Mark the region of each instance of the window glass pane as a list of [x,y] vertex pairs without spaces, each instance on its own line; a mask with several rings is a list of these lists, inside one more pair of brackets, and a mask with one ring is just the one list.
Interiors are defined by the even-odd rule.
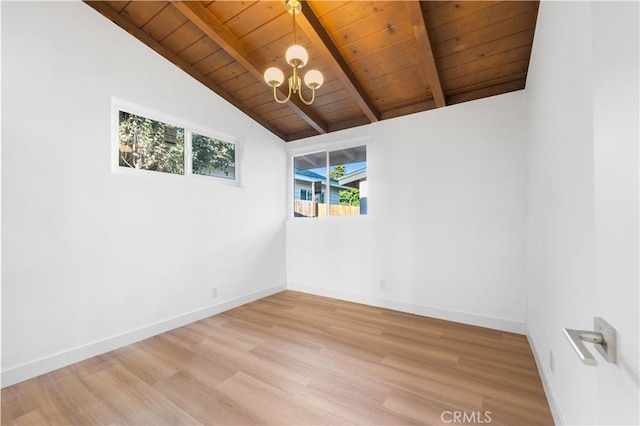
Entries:
[[150,170],[175,174],[184,174],[184,129],[165,123],[129,113],[124,111],[119,111],[119,166],[138,169]]
[[361,215],[367,213],[367,177],[366,146],[361,146],[342,150],[333,151],[329,153],[330,169],[329,175],[330,179],[330,215]]
[[236,165],[235,154],[236,148],[235,144],[208,137],[193,133],[192,136],[192,169],[194,174],[211,176],[234,180],[236,176]]
[[294,217],[318,217],[326,216],[326,206],[325,202],[326,184],[326,151],[294,157],[293,163],[294,167]]

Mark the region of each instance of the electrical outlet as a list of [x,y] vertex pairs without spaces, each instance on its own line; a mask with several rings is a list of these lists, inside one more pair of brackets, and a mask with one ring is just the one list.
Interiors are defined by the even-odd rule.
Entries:
[[387,285],[385,280],[381,280],[379,283],[379,289],[382,290],[386,290],[386,285]]
[[218,296],[217,287],[212,287],[211,290],[211,298],[216,298]]
[[549,350],[549,365],[551,372],[554,372],[555,366],[554,354],[552,350]]

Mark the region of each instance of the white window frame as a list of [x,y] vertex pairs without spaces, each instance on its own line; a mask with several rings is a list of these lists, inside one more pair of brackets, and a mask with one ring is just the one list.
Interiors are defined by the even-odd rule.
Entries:
[[359,215],[330,215],[330,202],[327,203],[327,215],[324,217],[315,217],[311,219],[302,217],[295,217],[294,206],[294,182],[295,178],[294,159],[296,157],[322,152],[326,153],[326,169],[325,176],[328,177],[330,169],[330,152],[335,151],[363,146],[366,146],[367,158],[367,170],[368,196],[373,185],[371,181],[369,172],[370,162],[370,136],[364,136],[336,142],[330,142],[306,144],[302,141],[300,146],[294,146],[295,142],[290,142],[291,147],[287,147],[288,157],[288,180],[287,184],[288,192],[287,202],[288,210],[288,220],[301,220],[309,222],[313,222],[317,220],[364,220],[371,216],[371,206],[368,199],[367,204],[367,213]]
[[[139,105],[116,97],[112,97],[111,108],[111,173],[147,178],[164,179],[185,179],[193,181],[208,182],[219,185],[242,187],[241,182],[243,151],[243,139],[227,135],[163,112]],[[184,128],[184,174],[177,174],[125,167],[119,165],[119,111],[124,111],[147,118],[169,124],[177,127]],[[235,179],[231,179],[213,176],[194,174],[192,168],[192,150],[191,137],[193,133],[235,145]]]

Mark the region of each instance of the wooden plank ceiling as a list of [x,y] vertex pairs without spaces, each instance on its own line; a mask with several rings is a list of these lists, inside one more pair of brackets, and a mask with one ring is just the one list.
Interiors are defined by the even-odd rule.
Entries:
[[327,1],[309,0],[303,2],[302,15],[296,15],[297,41],[309,51],[309,62],[303,71],[314,68],[324,73],[325,84],[317,90],[315,102],[309,107],[296,99],[281,105],[274,101],[272,91],[261,76],[267,67],[276,66],[291,75],[284,54],[292,39],[292,17],[286,12],[284,1],[90,1],[86,3],[244,112],[285,141],[289,141],[422,111],[522,89],[525,85],[538,8],[538,1]]

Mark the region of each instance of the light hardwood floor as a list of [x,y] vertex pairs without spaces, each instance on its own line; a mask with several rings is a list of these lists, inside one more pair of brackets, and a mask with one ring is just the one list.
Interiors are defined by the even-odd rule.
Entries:
[[2,424],[181,424],[319,424],[332,425],[355,424],[397,425],[412,424],[453,424],[454,417],[494,425],[540,425],[553,423],[530,347],[525,336],[423,317],[290,291],[286,291],[1,390]]

